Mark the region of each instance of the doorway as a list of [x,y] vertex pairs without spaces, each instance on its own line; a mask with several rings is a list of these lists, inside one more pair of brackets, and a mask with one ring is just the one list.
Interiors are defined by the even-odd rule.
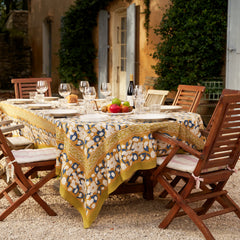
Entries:
[[112,30],[113,36],[113,43],[112,45],[113,53],[112,80],[113,96],[115,96],[121,99],[121,100],[125,100],[126,98],[127,87],[126,86],[126,73],[127,51],[127,9],[120,9],[115,12],[114,16],[113,31]]

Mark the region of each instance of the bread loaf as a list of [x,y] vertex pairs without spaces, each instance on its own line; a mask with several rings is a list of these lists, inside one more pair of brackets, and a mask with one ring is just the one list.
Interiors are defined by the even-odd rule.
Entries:
[[74,94],[71,94],[67,96],[67,102],[70,103],[77,103],[78,101],[78,96]]

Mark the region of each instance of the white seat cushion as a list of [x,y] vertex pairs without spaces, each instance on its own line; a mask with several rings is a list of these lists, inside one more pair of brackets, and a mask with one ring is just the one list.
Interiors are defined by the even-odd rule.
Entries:
[[[196,157],[192,155],[184,154],[176,154],[167,165],[167,167],[173,169],[191,173],[193,172],[197,164],[199,159]],[[157,157],[157,165],[161,165],[165,159],[167,157],[165,156],[163,157]]]
[[18,163],[23,163],[36,162],[50,160],[55,159],[58,157],[59,157],[61,151],[53,147],[49,148],[35,149],[12,150],[13,155],[15,159]]
[[23,146],[27,145],[32,144],[32,142],[26,138],[21,136],[17,136],[19,137],[7,137],[8,142],[12,145],[15,146]]

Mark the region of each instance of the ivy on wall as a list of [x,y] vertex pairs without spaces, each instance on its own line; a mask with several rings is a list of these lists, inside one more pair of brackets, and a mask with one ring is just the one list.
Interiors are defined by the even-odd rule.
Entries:
[[94,67],[93,62],[96,58],[96,50],[93,41],[93,29],[97,24],[97,20],[98,12],[106,7],[109,2],[114,0],[76,0],[74,4],[68,10],[62,20],[61,35],[60,48],[58,53],[60,58],[59,74],[60,74],[61,81],[66,82],[73,83],[77,88],[79,80],[87,79],[92,84],[96,82],[96,75],[94,71]]
[[146,33],[147,43],[149,39],[149,34],[150,18],[150,13],[151,15],[150,6],[150,0],[144,0],[145,9],[143,13],[145,14],[145,18],[144,27],[146,29]]
[[155,86],[156,89],[167,89],[169,90],[176,89],[179,84],[184,84],[195,85],[207,79],[220,76],[224,63],[226,40],[227,18],[227,1],[223,0],[170,0],[171,4],[165,13],[159,25],[154,31],[156,35],[161,38],[155,49],[153,56],[158,62],[153,68],[159,77]]
[[[60,59],[59,72],[61,81],[66,82],[73,83],[77,87],[79,81],[83,79],[87,79],[90,83],[94,84],[97,78],[94,71],[94,67],[93,63],[96,58],[96,49],[93,42],[93,30],[97,25],[97,20],[98,12],[106,7],[112,0],[76,0],[74,4],[71,6],[62,19],[61,35],[60,48],[58,52]],[[145,21],[144,26],[146,30],[148,39],[149,25],[149,20],[150,12],[149,8],[150,4],[150,0],[143,0],[146,7],[144,12],[145,16]],[[126,0],[128,3],[132,2],[132,0]]]

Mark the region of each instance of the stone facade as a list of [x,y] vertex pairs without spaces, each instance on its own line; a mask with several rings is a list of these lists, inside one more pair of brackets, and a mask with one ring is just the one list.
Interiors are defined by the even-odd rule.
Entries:
[[11,78],[23,78],[32,76],[31,52],[31,48],[29,44],[28,37],[28,11],[13,11],[9,17],[5,27],[9,30],[8,31],[0,34],[0,89],[13,89],[11,82]]

